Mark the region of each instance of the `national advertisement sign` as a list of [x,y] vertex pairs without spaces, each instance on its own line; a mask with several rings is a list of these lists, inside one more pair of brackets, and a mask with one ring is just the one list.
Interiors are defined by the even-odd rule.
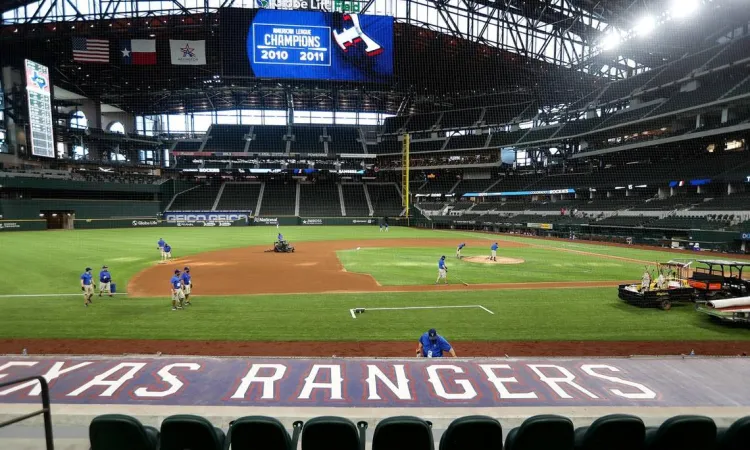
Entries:
[[254,223],[260,225],[278,225],[280,220],[276,217],[254,217],[253,220]]

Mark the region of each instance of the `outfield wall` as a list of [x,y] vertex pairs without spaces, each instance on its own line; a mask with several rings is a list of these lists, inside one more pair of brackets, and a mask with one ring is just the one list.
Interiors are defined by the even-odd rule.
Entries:
[[161,210],[159,201],[106,200],[82,199],[15,199],[13,200],[0,200],[0,212],[5,220],[27,219],[32,220],[39,219],[41,211],[74,211],[76,219],[108,219],[146,217],[157,217]]

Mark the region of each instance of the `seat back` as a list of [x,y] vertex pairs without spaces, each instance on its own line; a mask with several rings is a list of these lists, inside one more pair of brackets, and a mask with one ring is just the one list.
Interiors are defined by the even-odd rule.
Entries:
[[430,424],[424,420],[413,416],[397,416],[384,419],[378,423],[374,431],[372,441],[372,450],[433,450],[433,437]]
[[680,415],[668,419],[652,434],[647,439],[647,450],[713,450],[716,445],[717,428],[713,420],[709,417],[693,415]]
[[224,445],[224,433],[216,429],[207,419],[200,416],[190,415],[173,415],[163,420],[161,427],[161,450],[183,450],[187,449],[196,450],[222,450]]
[[750,449],[750,415],[736,420],[728,429],[723,430],[718,441],[718,450],[745,450]]
[[248,416],[237,419],[232,423],[229,430],[229,438],[231,442],[231,446],[233,450],[248,450],[261,448],[264,450],[292,450],[292,442],[288,433],[281,422],[274,418],[263,416]]
[[643,422],[640,418],[631,415],[617,414],[604,416],[595,420],[588,428],[583,436],[583,440],[580,446],[580,450],[643,450],[645,443],[645,426]]
[[359,450],[360,446],[360,442],[358,430],[355,424],[346,418],[331,416],[324,416],[311,419],[304,424],[301,435],[301,446],[302,450]]
[[574,445],[574,428],[571,420],[565,417],[554,415],[537,415],[526,419],[518,429],[512,430],[511,434],[506,442],[507,450],[572,450]]
[[467,449],[476,450],[503,450],[503,433],[501,424],[495,419],[487,416],[468,416],[454,420],[447,428],[443,434],[440,441],[439,450],[463,450]]
[[148,435],[145,428],[140,421],[133,417],[125,415],[115,414],[99,415],[93,419],[89,427],[89,435],[91,450],[156,450],[158,443],[158,433],[154,433],[153,437]]

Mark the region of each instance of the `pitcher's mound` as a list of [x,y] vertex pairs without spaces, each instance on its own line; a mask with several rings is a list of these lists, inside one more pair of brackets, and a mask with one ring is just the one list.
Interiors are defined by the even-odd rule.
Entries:
[[465,261],[474,263],[489,264],[518,264],[526,262],[522,259],[502,257],[497,257],[495,261],[490,261],[489,257],[483,256],[473,256],[461,258]]

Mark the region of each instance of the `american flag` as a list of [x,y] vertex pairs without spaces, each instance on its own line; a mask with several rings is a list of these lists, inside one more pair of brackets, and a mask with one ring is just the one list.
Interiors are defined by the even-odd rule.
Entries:
[[73,60],[79,62],[108,63],[109,61],[109,41],[102,39],[93,39],[76,37],[72,39],[73,56]]

